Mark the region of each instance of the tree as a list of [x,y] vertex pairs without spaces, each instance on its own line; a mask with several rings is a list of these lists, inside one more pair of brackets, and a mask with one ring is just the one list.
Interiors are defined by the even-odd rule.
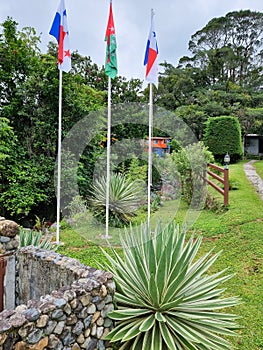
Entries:
[[[93,63],[90,57],[82,56],[77,52],[72,52],[72,74],[75,76],[80,76],[85,84],[89,86],[98,91],[103,91],[105,94],[105,104],[107,101],[108,77],[105,73],[103,65],[100,69],[96,63]],[[140,93],[142,86],[142,82],[138,79],[134,79],[128,80],[122,76],[118,76],[112,80],[112,102],[115,104],[119,103],[132,102],[139,102],[141,99]],[[52,44],[50,42],[49,47],[49,53],[54,52]]]
[[[25,28],[18,32],[17,22],[9,18],[2,24],[3,31],[0,35],[0,86],[1,90],[0,107],[0,117],[3,122],[3,130],[7,130],[8,122],[14,133],[15,145],[11,141],[6,147],[10,147],[10,155],[5,152],[1,156],[8,158],[1,184],[0,202],[6,214],[21,223],[26,219],[33,220],[36,215],[54,220],[56,201],[54,183],[54,175],[56,167],[58,119],[58,90],[59,84],[57,64],[57,46],[50,42],[47,54],[42,54],[38,46],[40,39],[33,28]],[[83,57],[75,51],[72,55],[72,72],[63,76],[63,119],[62,138],[64,138],[74,125],[92,112],[107,106],[107,78],[103,69],[94,64],[89,57]],[[85,149],[79,163],[78,178],[81,193],[87,194],[91,182],[94,165],[98,156],[102,151],[100,143],[104,135],[103,130],[100,135],[96,136]],[[134,79],[128,81],[122,77],[117,77],[113,82],[113,102],[131,102],[140,100],[141,81]],[[101,117],[96,121],[99,125],[96,130],[102,130],[105,125],[105,118]],[[73,150],[79,145],[72,145]]]
[[177,108],[176,112],[177,116],[183,119],[186,123],[186,124],[190,126],[195,135],[198,140],[201,140],[203,135],[204,123],[207,119],[207,114],[203,111],[201,109],[197,104],[192,104],[188,105],[184,105],[180,107]]
[[247,108],[239,111],[238,116],[241,126],[242,134],[246,134],[251,133],[263,135],[263,110],[262,106],[257,108]]
[[161,65],[164,67],[164,72],[160,76],[159,87],[157,93],[156,102],[161,106],[168,109],[173,111],[179,106],[192,102],[192,94],[196,87],[196,79],[195,72],[191,69],[182,69],[173,67],[172,65],[165,62]]
[[189,45],[189,49],[194,56],[191,58],[185,58],[180,63],[187,63],[195,67],[205,69],[210,79],[211,83],[230,81],[245,86],[254,85],[253,78],[255,73],[262,76],[262,54],[261,50],[263,37],[263,13],[246,10],[229,12],[225,17],[214,18],[203,28],[192,35]]
[[[28,218],[32,220],[37,215],[47,215],[54,220],[55,205],[56,201],[54,183],[54,174],[57,151],[58,105],[58,71],[56,61],[56,57],[49,54],[41,54],[38,47],[39,39],[32,28],[28,28],[18,31],[16,22],[9,18],[3,24],[3,33],[0,37],[0,77],[2,92],[0,102],[0,117],[5,117],[9,122],[18,141],[10,154],[10,160],[5,168],[5,175],[2,187],[3,191],[0,196],[0,201],[7,215],[20,222]],[[104,105],[106,93],[98,91],[86,84],[80,75],[65,74],[63,78],[63,136],[70,130],[75,123],[91,111],[99,108]]]

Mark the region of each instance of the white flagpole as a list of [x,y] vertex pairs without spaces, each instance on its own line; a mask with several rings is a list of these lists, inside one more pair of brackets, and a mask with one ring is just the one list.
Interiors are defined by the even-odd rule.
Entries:
[[60,69],[59,72],[59,110],[58,131],[58,153],[57,158],[58,160],[57,165],[58,163],[57,174],[57,216],[56,235],[56,244],[59,244],[60,226],[60,202],[61,198],[60,194],[61,188],[61,147],[62,119],[62,69]]
[[111,137],[111,78],[109,75],[108,80],[108,113],[107,134],[107,159],[106,180],[106,234],[105,238],[108,238],[109,234],[109,204],[110,184],[110,157]]
[[149,133],[148,140],[149,138],[148,156],[148,218],[147,223],[148,221],[148,229],[150,229],[150,225],[151,205],[151,196],[152,176],[152,134],[153,114],[153,92],[152,83],[150,83],[149,105]]

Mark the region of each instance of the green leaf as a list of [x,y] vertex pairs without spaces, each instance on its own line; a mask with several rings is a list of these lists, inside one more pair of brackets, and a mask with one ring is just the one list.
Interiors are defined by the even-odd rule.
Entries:
[[136,336],[140,334],[140,331],[141,319],[137,319],[137,320],[131,323],[129,330],[124,333],[126,334],[122,337],[122,341],[126,341],[136,337]]
[[142,348],[139,350],[149,350],[151,347],[151,334],[152,332],[150,331],[148,331],[144,333]]
[[151,292],[151,302],[153,307],[158,307],[159,305],[159,294],[154,275],[151,275],[149,281],[149,289]]
[[[165,284],[166,284],[167,280],[167,273],[168,275],[167,267],[168,269],[167,260],[167,254],[165,249],[164,248],[162,254],[160,254],[159,263],[158,263],[156,272],[155,277],[155,282],[157,286],[158,291],[158,295],[161,296],[163,292]],[[160,305],[161,300],[160,299],[162,298],[159,298],[158,302]]]
[[166,322],[166,317],[160,312],[156,312],[155,315],[155,319],[160,322]]
[[147,314],[152,312],[151,310],[147,309],[125,309],[123,310],[115,310],[109,313],[108,314],[109,317],[113,319],[118,321],[120,320],[131,319],[138,316],[143,316]]
[[169,329],[165,324],[165,323],[160,322],[162,323],[159,323],[160,330],[162,335],[162,337],[168,348],[169,349],[174,349],[175,347],[175,345],[173,337]]
[[152,314],[151,315],[145,318],[142,322],[140,326],[140,331],[142,332],[146,332],[148,331],[154,326],[155,322],[155,316],[156,315]]
[[152,335],[151,345],[151,349],[158,350],[162,350],[163,348],[163,343],[161,333],[159,327],[159,326],[156,322],[153,328]]

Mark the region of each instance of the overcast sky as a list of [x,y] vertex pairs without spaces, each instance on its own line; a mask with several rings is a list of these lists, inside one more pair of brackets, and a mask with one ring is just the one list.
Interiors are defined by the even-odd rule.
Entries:
[[[155,25],[159,50],[158,59],[159,63],[166,61],[176,66],[179,58],[185,55],[189,55],[188,48],[188,43],[192,34],[204,27],[212,18],[224,16],[229,12],[244,9],[249,9],[255,11],[263,11],[262,0],[129,0],[113,0],[113,10],[118,46],[117,50],[119,74],[128,78],[133,77],[143,79],[145,73],[143,62],[145,47],[150,25],[150,11],[152,7],[155,12]],[[68,23],[70,34],[70,41],[71,51],[77,50],[80,54],[91,57],[92,61],[102,67],[105,57],[105,45],[104,38],[109,12],[109,0],[65,0],[68,16]],[[27,26],[34,27],[41,38],[41,51],[46,52],[47,43],[54,40],[48,33],[60,0],[0,0],[0,20],[1,24],[9,15],[19,23],[19,29]]]

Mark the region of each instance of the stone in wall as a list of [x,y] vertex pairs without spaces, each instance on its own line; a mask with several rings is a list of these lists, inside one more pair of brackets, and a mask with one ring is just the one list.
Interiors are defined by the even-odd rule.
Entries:
[[9,237],[12,238],[19,234],[19,225],[15,222],[11,220],[7,220],[2,217],[0,219],[0,235],[5,237]]
[[17,249],[19,245],[19,225],[13,221],[0,217],[0,255],[2,254],[6,254]]

